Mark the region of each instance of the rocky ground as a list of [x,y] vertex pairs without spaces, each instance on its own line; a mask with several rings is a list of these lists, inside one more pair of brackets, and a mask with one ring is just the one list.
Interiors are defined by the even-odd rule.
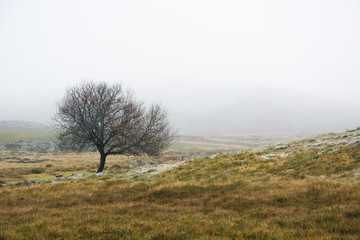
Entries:
[[306,151],[312,149],[317,149],[319,154],[323,152],[330,152],[334,151],[340,147],[348,145],[356,144],[360,142],[360,128],[339,133],[333,133],[323,134],[315,137],[307,138],[301,140],[284,143],[282,143],[275,145],[269,145],[262,147],[253,149],[252,152],[263,152],[262,159],[267,160],[276,157],[284,157],[292,155]]
[[[193,161],[195,159],[207,157],[211,159],[215,158],[218,154],[224,153],[199,153],[201,152],[192,153],[169,151],[166,156],[175,156],[168,160],[154,160],[149,158],[146,160],[139,160],[131,161],[120,173],[111,171],[106,173],[95,174],[83,173],[78,173],[65,177],[60,174],[50,180],[39,180],[25,179],[21,182],[13,183],[3,183],[2,186],[17,185],[32,185],[42,183],[56,183],[60,181],[70,181],[74,179],[85,178],[103,177],[106,175],[106,179],[113,178],[123,177],[127,178],[150,177],[172,169],[177,168],[184,163]],[[291,142],[281,143],[274,145],[269,145],[244,151],[228,153],[226,154],[233,155],[244,153],[256,153],[258,157],[264,161],[273,161],[277,159],[291,159],[291,157],[310,150],[315,152],[319,155],[325,152],[330,153],[338,150],[341,147],[360,143],[360,129],[356,129],[340,133],[332,133],[326,134]],[[19,141],[14,144],[21,150],[25,151],[29,149],[33,149],[45,148],[49,151],[55,151],[56,147],[56,143],[52,142],[24,141]],[[17,163],[38,163],[44,160],[33,160],[26,158],[21,158],[17,159],[7,159]],[[358,175],[360,170],[353,173]],[[3,144],[3,149],[6,149]]]

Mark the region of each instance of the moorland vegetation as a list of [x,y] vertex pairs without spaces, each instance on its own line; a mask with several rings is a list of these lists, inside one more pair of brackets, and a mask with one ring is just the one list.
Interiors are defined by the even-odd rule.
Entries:
[[[343,133],[322,135],[317,137],[231,154],[218,154],[214,156],[185,161],[180,166],[153,176],[150,172],[136,172],[121,165],[112,169],[118,159],[109,159],[108,175],[63,181],[53,184],[47,183],[30,186],[13,186],[0,188],[0,239],[193,239],[357,239],[360,234],[360,131],[355,130]],[[85,169],[72,169],[77,173]],[[59,162],[64,157],[59,154]],[[86,160],[90,155],[83,155]]]

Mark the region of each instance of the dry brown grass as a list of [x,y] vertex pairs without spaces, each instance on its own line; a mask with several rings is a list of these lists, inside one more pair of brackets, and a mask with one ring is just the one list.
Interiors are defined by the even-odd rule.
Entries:
[[[41,184],[33,186],[17,186],[0,188],[0,239],[360,239],[360,177],[354,175],[349,166],[355,169],[359,168],[360,145],[343,147],[334,153],[324,153],[315,158],[312,150],[287,158],[277,158],[264,162],[258,154],[247,153],[230,156],[219,156],[213,159],[205,158],[184,164],[178,168],[150,178],[125,179],[125,175],[117,174],[115,179],[93,178],[68,181],[54,184]],[[82,163],[93,164],[96,168],[97,158],[91,154],[81,156],[71,155],[48,156],[54,165],[64,167],[68,164],[75,167]],[[328,175],[327,170],[330,174],[328,178],[310,178],[305,175],[323,171],[323,175]],[[110,166],[127,159],[109,159]],[[327,160],[331,162],[332,168],[323,168],[321,164]],[[339,177],[330,177],[334,172]]]
[[[96,152],[70,153],[55,152],[53,153],[45,153],[22,151],[1,151],[0,160],[0,183],[2,182],[13,183],[20,182],[24,179],[39,181],[37,180],[46,180],[53,179],[57,174],[61,174],[65,176],[69,176],[73,174],[82,173],[92,174],[96,172],[99,162],[99,154]],[[111,155],[107,157],[105,169],[107,171],[121,173],[128,171],[128,167],[130,163],[139,160],[146,161],[150,158],[146,156],[131,157],[115,155]],[[152,158],[155,161],[161,160],[164,162],[180,159],[178,155],[165,155],[160,157]],[[29,161],[40,161],[36,163],[25,163]]]
[[156,181],[140,182],[119,179],[102,181],[92,180],[83,180],[54,184],[46,184],[27,187],[14,187],[0,189],[0,239],[163,239],[318,239],[357,239],[360,234],[360,183],[347,184],[324,180],[294,180],[288,181],[276,179],[262,184],[255,184],[242,180],[228,184],[200,186],[194,181],[185,184],[180,182],[173,183]]

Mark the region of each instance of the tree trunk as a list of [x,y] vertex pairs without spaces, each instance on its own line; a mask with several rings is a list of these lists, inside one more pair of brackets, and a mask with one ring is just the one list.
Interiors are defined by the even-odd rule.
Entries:
[[99,167],[98,168],[97,173],[102,172],[104,168],[106,159],[106,154],[101,154]]

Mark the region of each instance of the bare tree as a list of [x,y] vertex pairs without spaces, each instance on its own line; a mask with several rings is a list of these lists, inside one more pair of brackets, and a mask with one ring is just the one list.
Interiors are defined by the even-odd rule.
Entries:
[[55,124],[59,130],[59,139],[62,145],[69,149],[78,150],[83,150],[90,147],[94,147],[100,152],[100,163],[97,172],[102,172],[104,168],[107,156],[113,154],[136,155],[142,154],[155,155],[159,155],[164,148],[168,147],[174,135],[169,125],[166,112],[162,109],[160,105],[153,105],[146,110],[143,104],[136,101],[132,91],[124,91],[120,84],[109,85],[105,83],[84,82],[80,85],[68,89],[65,96],[58,104],[57,112],[54,118]]

